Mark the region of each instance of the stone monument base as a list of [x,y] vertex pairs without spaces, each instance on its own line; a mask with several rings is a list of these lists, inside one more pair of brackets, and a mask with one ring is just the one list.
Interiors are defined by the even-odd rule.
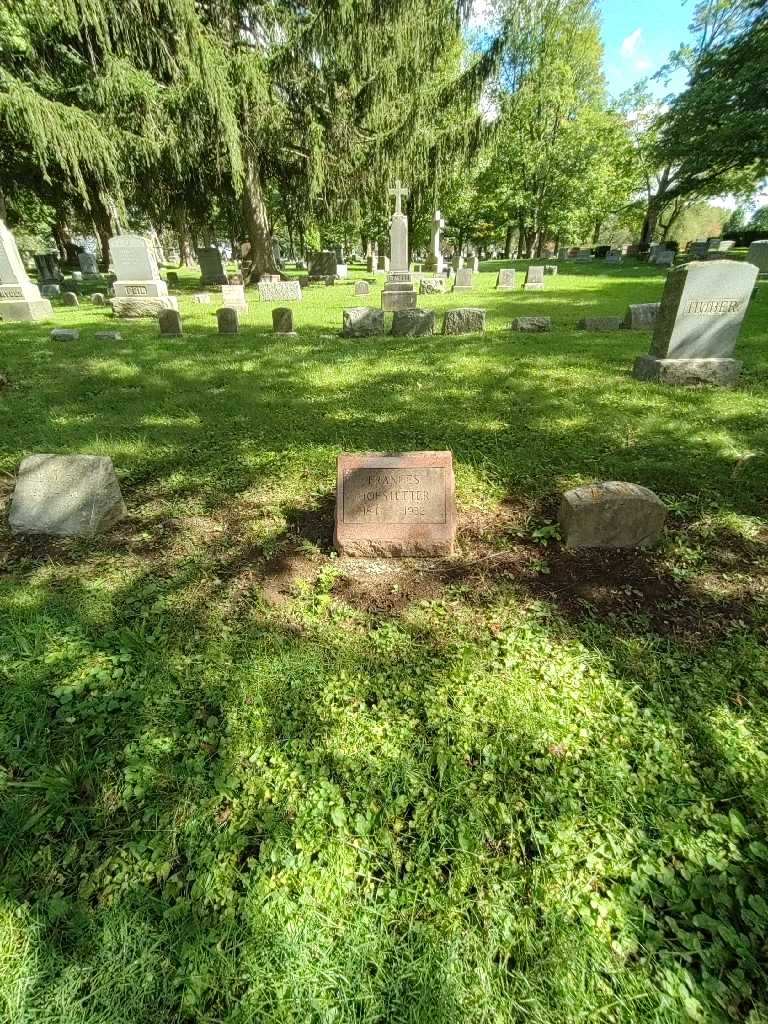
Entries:
[[636,358],[632,375],[636,380],[655,381],[672,385],[685,386],[701,384],[711,384],[719,386],[729,386],[735,384],[739,377],[743,364],[739,360],[727,358],[699,358],[663,359],[648,355]]
[[113,289],[114,295],[121,298],[125,297],[128,298],[163,297],[168,295],[168,288],[166,282],[161,280],[153,281],[118,281],[114,282]]
[[390,273],[381,295],[381,309],[386,312],[417,308],[417,294],[413,286],[413,278],[409,271]]
[[163,309],[178,309],[178,301],[176,297],[170,296],[157,297],[141,296],[133,297],[116,297],[111,300],[111,304],[114,316],[122,318],[156,318]]
[[47,319],[53,316],[52,303],[46,298],[33,299],[7,300],[0,301],[0,320],[10,322],[14,321],[21,322],[39,321]]

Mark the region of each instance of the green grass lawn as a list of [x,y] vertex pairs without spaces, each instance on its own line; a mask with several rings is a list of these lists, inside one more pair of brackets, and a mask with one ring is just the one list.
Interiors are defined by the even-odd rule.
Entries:
[[[0,462],[0,1020],[20,1024],[167,1024],[173,1022],[551,1023],[768,1021],[768,656],[766,485],[768,477],[768,284],[760,283],[737,349],[746,371],[736,390],[672,389],[631,380],[632,360],[649,349],[649,334],[576,332],[581,316],[622,314],[628,303],[659,300],[666,271],[628,261],[617,267],[564,264],[541,292],[495,292],[496,264],[484,264],[473,293],[419,298],[423,308],[481,305],[489,310],[485,336],[350,340],[338,338],[343,307],[365,303],[348,284],[309,289],[294,307],[298,338],[272,336],[270,308],[252,295],[238,336],[217,336],[214,304],[193,305],[196,275],[182,272],[183,339],[160,338],[154,321],[112,322],[108,309],[55,307],[55,325],[81,327],[79,342],[52,343],[48,325],[0,325]],[[332,554],[333,490],[338,451],[444,449],[454,452],[459,516],[459,555],[442,562],[344,560]],[[6,507],[19,460],[30,452],[108,454],[115,460],[129,517],[95,542],[10,537]],[[664,542],[652,552],[568,552],[553,529],[559,492],[580,482],[630,480],[658,491],[671,508]],[[526,336],[504,330],[520,314],[552,316],[552,333]],[[93,333],[115,325],[123,341],[99,342]],[[378,307],[382,276],[367,301]]]

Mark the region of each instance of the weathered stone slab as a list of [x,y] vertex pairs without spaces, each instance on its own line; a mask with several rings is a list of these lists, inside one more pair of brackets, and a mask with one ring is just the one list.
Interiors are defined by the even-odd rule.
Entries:
[[453,552],[455,537],[455,490],[451,451],[425,451],[390,455],[382,453],[340,454],[337,463],[337,490],[334,544],[342,554],[360,557],[450,556]]
[[471,290],[473,286],[473,270],[468,267],[461,267],[456,270],[454,286],[453,291]]
[[342,336],[356,338],[374,336],[380,336],[384,334],[384,311],[370,307],[353,307],[343,310],[343,321]]
[[120,318],[156,318],[163,309],[177,309],[177,297],[165,296],[163,297],[116,297],[111,300],[111,305],[114,315]]
[[99,331],[94,334],[95,339],[102,341],[122,341],[122,335],[116,331]]
[[544,266],[528,266],[524,286],[524,290],[542,290],[544,287]]
[[225,284],[221,286],[222,306],[227,307],[241,311],[246,311],[248,307],[243,284]]
[[585,317],[578,322],[578,328],[589,331],[596,332],[607,332],[621,330],[623,321],[621,316],[603,316],[601,317]]
[[55,328],[50,331],[50,336],[52,340],[62,342],[75,341],[79,339],[80,333],[79,329]]
[[239,330],[239,318],[237,309],[229,306],[223,306],[216,310],[218,331],[219,334],[237,334]]
[[497,290],[512,290],[515,286],[515,270],[511,268],[504,268],[499,270],[497,277],[496,286]]
[[183,331],[181,317],[177,309],[164,309],[159,312],[158,319],[160,334],[167,336],[183,336]]
[[258,287],[259,296],[262,301],[300,301],[302,298],[301,286],[296,279],[288,281],[268,282],[263,280],[259,282]]
[[228,280],[220,252],[216,247],[205,247],[197,250],[196,255],[201,271],[200,284],[204,287],[212,285],[224,285]]
[[660,303],[629,304],[622,324],[623,329],[638,330],[649,330],[654,327],[660,307]]
[[434,277],[430,278],[422,278],[419,284],[419,294],[443,294],[445,291],[446,279],[443,277]]
[[563,494],[559,514],[559,523],[563,541],[567,547],[584,547],[617,548],[647,546],[656,542],[661,534],[666,516],[666,507],[654,493],[645,487],[628,482],[610,481],[576,488]]
[[92,537],[106,530],[127,513],[111,458],[101,456],[37,454],[24,458],[19,469],[10,509],[9,523],[12,533]]
[[512,331],[528,333],[539,333],[551,331],[551,318],[547,317],[535,317],[527,316],[525,317],[517,317],[511,322],[510,327]]
[[61,289],[59,284],[44,284],[40,286],[40,292],[43,298],[49,299],[61,295]]
[[277,334],[291,336],[295,335],[293,316],[293,310],[286,307],[277,307],[272,310],[273,331]]
[[354,292],[355,296],[364,296],[369,294],[370,290],[369,284],[365,281],[360,280],[355,283]]
[[78,296],[72,292],[69,291],[61,293],[62,305],[70,307],[78,306],[79,304]]
[[485,328],[486,310],[481,308],[466,307],[446,311],[443,320],[443,335],[460,335],[480,333],[484,333]]
[[738,381],[743,365],[739,360],[731,358],[685,358],[665,359],[647,355],[636,358],[633,370],[633,377],[638,380],[656,382],[678,386],[691,386],[707,384],[724,387],[732,386]]
[[395,311],[393,318],[392,335],[397,337],[416,336],[430,336],[434,334],[435,322],[435,314],[432,310],[412,309]]

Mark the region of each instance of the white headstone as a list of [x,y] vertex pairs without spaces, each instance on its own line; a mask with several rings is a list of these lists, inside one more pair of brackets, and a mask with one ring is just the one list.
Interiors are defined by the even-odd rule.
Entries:
[[445,222],[440,211],[436,210],[433,217],[431,232],[431,249],[429,258],[427,264],[430,270],[434,270],[438,274],[442,274],[444,263],[440,245],[440,230],[445,227]]
[[408,223],[407,216],[402,212],[401,203],[402,198],[408,195],[408,190],[402,187],[398,179],[394,188],[389,190],[389,194],[395,196],[395,211],[392,217],[390,232],[390,271],[395,272],[408,272],[409,268],[408,253]]
[[0,220],[0,320],[19,321],[39,320],[52,315],[52,309],[49,299],[41,297],[39,289],[29,278],[19,253],[15,238],[2,220]]
[[114,298],[111,304],[115,314],[124,317],[155,317],[164,309],[177,309],[178,300],[168,295],[167,283],[160,278],[157,261],[150,241],[141,235],[123,234],[110,238],[109,247],[116,278],[113,287]]

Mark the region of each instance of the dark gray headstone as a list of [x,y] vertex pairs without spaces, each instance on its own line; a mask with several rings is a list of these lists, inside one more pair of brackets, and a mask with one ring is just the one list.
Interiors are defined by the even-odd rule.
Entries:
[[78,340],[80,335],[79,329],[55,328],[50,331],[50,336],[52,340],[61,342],[74,341]]
[[183,333],[181,317],[177,309],[162,309],[158,315],[158,322],[161,335],[172,336],[181,336]]
[[293,310],[286,307],[277,307],[272,310],[272,315],[273,329],[276,334],[291,335],[295,334],[293,319]]
[[660,307],[660,303],[629,304],[623,322],[623,328],[633,330],[648,330],[654,328]]
[[217,311],[218,334],[234,334],[238,333],[239,327],[239,321],[238,312],[236,308],[229,306],[222,306]]
[[167,284],[176,287],[179,283],[179,276],[177,272],[173,271],[167,271],[166,276]]
[[227,277],[220,252],[214,247],[208,247],[197,250],[196,255],[201,271],[201,286],[227,284]]
[[577,326],[581,329],[594,332],[606,332],[617,331],[622,328],[622,318],[618,316],[604,316],[602,317],[587,317],[580,320]]

